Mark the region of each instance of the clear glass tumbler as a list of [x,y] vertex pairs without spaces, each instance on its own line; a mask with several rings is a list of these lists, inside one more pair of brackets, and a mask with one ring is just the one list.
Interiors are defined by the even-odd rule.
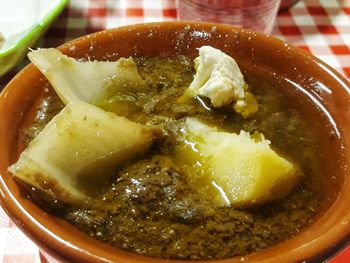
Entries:
[[266,33],[271,33],[276,16],[281,0],[177,0],[178,20],[189,20],[213,22],[220,23],[231,24],[242,27],[247,28]]

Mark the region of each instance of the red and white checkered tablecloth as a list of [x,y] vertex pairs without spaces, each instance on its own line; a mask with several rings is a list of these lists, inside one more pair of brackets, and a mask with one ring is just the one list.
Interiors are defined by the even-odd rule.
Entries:
[[[272,34],[308,51],[328,63],[346,77],[350,79],[350,0],[304,0],[286,12],[279,14]],[[176,7],[175,0],[72,0],[41,41],[37,45],[43,47],[57,46],[74,38],[107,28],[136,23],[172,20],[176,20]],[[0,207],[0,262],[23,263],[46,262],[45,258],[39,255],[37,246],[33,243],[13,224]],[[350,247],[333,259],[330,263],[341,263],[350,262]],[[15,75],[16,69],[0,79],[0,89]]]

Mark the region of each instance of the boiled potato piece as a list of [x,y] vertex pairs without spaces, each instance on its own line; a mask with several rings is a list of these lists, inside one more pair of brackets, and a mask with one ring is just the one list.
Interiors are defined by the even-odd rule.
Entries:
[[120,58],[117,62],[94,61],[78,61],[73,58],[63,55],[59,50],[52,48],[47,49],[41,49],[30,52],[28,56],[31,61],[45,76],[49,81],[65,105],[71,101],[81,100],[91,104],[99,104],[113,97],[119,92],[144,92],[148,91],[148,87],[137,71],[137,67],[132,58]]
[[258,104],[255,98],[248,90],[248,86],[244,80],[244,77],[234,59],[221,51],[210,46],[202,46],[199,50],[199,55],[195,60],[196,74],[192,82],[182,98],[200,96],[208,97],[214,107],[220,107],[231,104],[233,101],[233,109],[244,117],[248,117],[258,110]]
[[44,127],[38,136],[34,138],[20,156],[19,160],[9,168],[10,172],[28,184],[44,191],[53,197],[64,202],[79,205],[95,195],[102,185],[108,182],[108,178],[114,174],[116,167],[148,151],[153,139],[152,131],[148,128],[112,113],[108,113],[99,108],[81,101],[75,101],[70,103]]
[[301,173],[295,164],[280,156],[270,148],[270,141],[266,140],[261,134],[250,136],[249,133],[242,131],[238,134],[220,131],[194,119],[187,119],[183,131],[184,141],[182,145],[178,147],[177,155],[186,156],[187,164],[190,165],[193,172],[189,174],[189,181],[194,188],[220,206],[227,205],[243,206],[271,201],[282,197],[288,194],[297,183]]

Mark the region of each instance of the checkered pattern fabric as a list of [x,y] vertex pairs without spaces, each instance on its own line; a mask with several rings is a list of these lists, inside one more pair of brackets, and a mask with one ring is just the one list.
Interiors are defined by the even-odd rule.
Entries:
[[350,1],[346,0],[306,0],[299,3],[288,11],[280,14],[277,18],[273,34],[293,44],[310,52],[337,70],[346,77],[350,78]]
[[[273,34],[313,54],[333,67],[346,77],[350,78],[350,0],[303,0],[289,10],[278,15]],[[108,28],[135,23],[174,20],[176,19],[176,0],[71,0],[69,4],[58,19],[52,26],[41,41],[36,44],[41,47],[54,47],[80,36]],[[0,262],[16,263],[53,262],[53,260],[40,254],[37,247],[13,224],[0,207]],[[350,262],[350,247],[335,258],[330,263],[337,263]],[[0,88],[5,85],[26,62],[19,67],[0,79]]]

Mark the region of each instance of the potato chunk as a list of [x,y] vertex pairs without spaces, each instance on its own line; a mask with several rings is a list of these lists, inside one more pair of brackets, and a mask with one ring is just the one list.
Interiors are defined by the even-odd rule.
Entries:
[[192,186],[215,202],[216,205],[229,205],[242,206],[271,201],[282,197],[288,194],[296,184],[301,174],[295,164],[280,156],[270,148],[270,141],[266,140],[262,135],[255,135],[253,139],[247,132],[242,131],[239,135],[237,134],[219,131],[204,124],[195,119],[187,119],[183,130],[184,136],[184,144],[178,147],[177,155],[186,156],[188,164],[191,166],[190,170],[189,179]]
[[58,115],[53,118],[21,154],[19,160],[9,168],[10,172],[23,181],[44,191],[53,197],[67,203],[80,204],[96,194],[101,189],[101,185],[105,184],[118,166],[148,151],[153,139],[152,131],[148,128],[112,113],[108,113],[94,106],[81,101],[70,102]]

